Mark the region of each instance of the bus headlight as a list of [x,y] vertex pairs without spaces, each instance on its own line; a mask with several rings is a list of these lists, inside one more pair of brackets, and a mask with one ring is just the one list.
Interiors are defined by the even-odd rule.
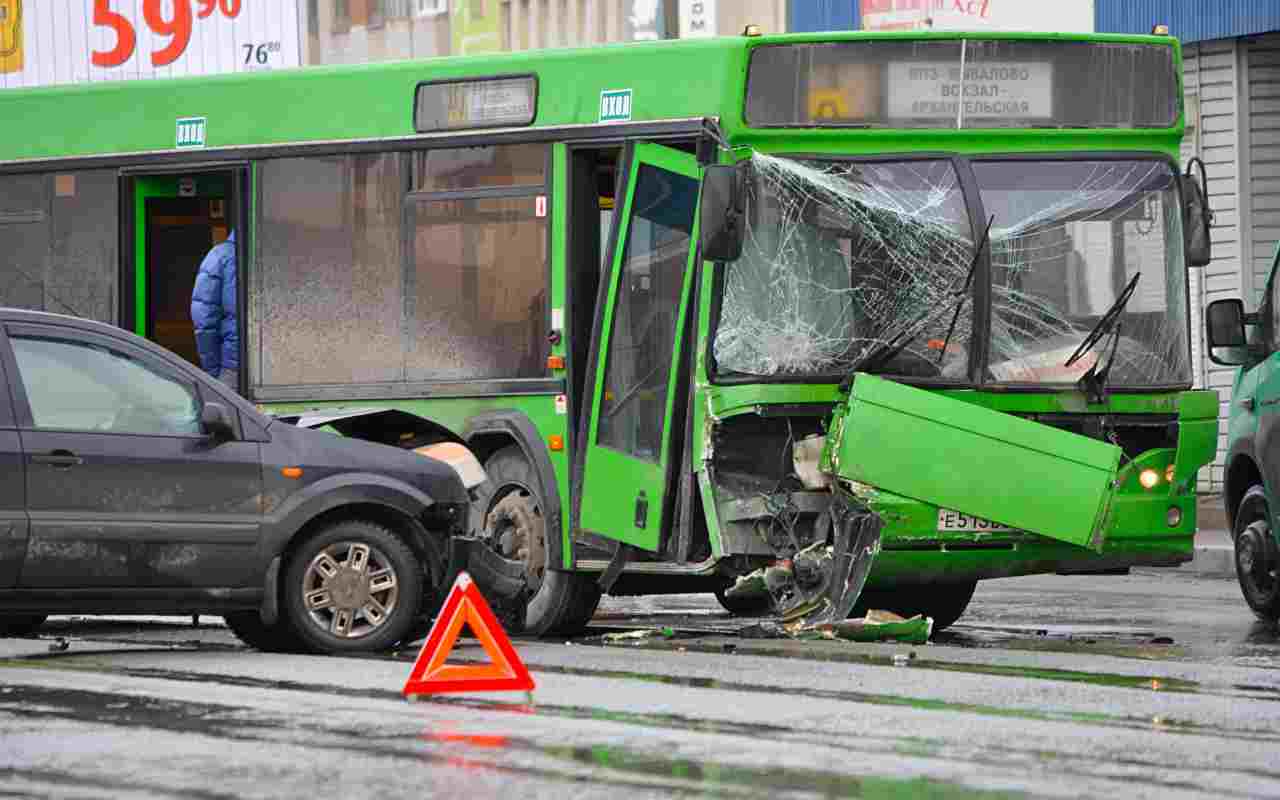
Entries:
[[1143,469],[1139,476],[1139,482],[1143,488],[1149,490],[1153,488],[1159,483],[1160,477],[1159,473],[1154,469]]
[[1175,506],[1170,506],[1166,515],[1166,520],[1169,527],[1174,528],[1178,527],[1182,521],[1182,513],[1181,509]]

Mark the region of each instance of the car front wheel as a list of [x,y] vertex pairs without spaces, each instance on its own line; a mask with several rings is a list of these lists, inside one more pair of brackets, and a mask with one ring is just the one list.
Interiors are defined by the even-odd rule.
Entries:
[[1259,618],[1273,622],[1280,618],[1280,559],[1271,527],[1268,503],[1262,486],[1254,485],[1246,492],[1239,505],[1235,516],[1234,539],[1234,551],[1237,576],[1245,600]]
[[424,569],[410,547],[390,529],[373,522],[351,520],[330,525],[305,540],[291,555],[286,569],[284,605],[292,629],[308,648],[325,653],[339,653],[383,650],[397,643],[410,631],[422,608]]

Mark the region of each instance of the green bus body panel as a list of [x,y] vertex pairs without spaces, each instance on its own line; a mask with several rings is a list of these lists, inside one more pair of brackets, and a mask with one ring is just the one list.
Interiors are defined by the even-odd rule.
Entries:
[[[614,223],[616,229],[627,234],[617,236],[615,252],[609,255],[613,266],[608,279],[612,281],[601,327],[600,356],[594,383],[588,441],[580,444],[586,448],[582,486],[581,527],[593,533],[649,551],[658,551],[661,540],[665,500],[671,488],[667,478],[671,457],[672,425],[683,430],[683,420],[672,420],[676,389],[681,377],[673,366],[668,381],[663,417],[661,451],[656,463],[597,443],[599,418],[609,359],[618,292],[622,279],[622,262],[630,238],[634,196],[641,165],[648,165],[697,179],[699,171],[695,158],[690,154],[642,141],[636,144],[626,186],[625,202]],[[695,203],[689,248],[675,323],[676,347],[670,355],[673,365],[679,364],[685,323],[691,306],[690,294],[698,229]],[[644,525],[638,524],[636,504],[641,493],[646,498],[648,509]]]
[[1216,391],[1193,391],[1182,393],[1179,414],[1179,433],[1175,461],[1175,481],[1171,491],[1189,491],[1194,489],[1198,468],[1214,460],[1217,455],[1219,422],[1219,397]]
[[1114,445],[865,374],[856,375],[830,459],[830,468],[842,478],[1079,546],[1100,549],[1103,544],[1107,514],[1113,498],[1121,450]]
[[188,117],[207,118],[205,150],[275,144],[349,141],[414,136],[413,105],[416,86],[422,81],[518,74],[535,74],[539,87],[534,128],[599,123],[601,91],[631,89],[633,122],[719,116],[724,132],[738,143],[773,152],[821,152],[870,153],[946,150],[962,152],[1014,152],[1066,150],[1143,150],[1176,156],[1185,125],[1181,111],[1173,127],[1155,130],[1050,130],[1034,129],[946,130],[751,129],[743,119],[746,74],[751,48],[783,43],[850,41],[899,38],[921,40],[965,37],[1138,43],[1173,47],[1175,75],[1181,76],[1181,52],[1177,41],[1166,37],[1078,34],[915,32],[897,37],[880,33],[843,32],[818,34],[676,40],[588,48],[321,67],[171,79],[154,79],[0,91],[0,118],[25,123],[0,126],[0,163],[25,160],[171,152],[200,153],[200,149],[176,150],[176,120]]

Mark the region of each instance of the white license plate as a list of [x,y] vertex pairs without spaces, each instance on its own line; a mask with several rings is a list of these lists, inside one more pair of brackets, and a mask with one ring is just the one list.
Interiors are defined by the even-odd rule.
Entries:
[[985,519],[965,514],[952,510],[940,508],[938,512],[938,521],[937,530],[942,531],[987,532],[1006,532],[1012,531],[1016,529]]

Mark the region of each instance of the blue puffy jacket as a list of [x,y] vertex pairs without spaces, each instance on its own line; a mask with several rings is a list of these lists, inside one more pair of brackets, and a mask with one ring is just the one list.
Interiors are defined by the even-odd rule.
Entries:
[[196,343],[202,367],[215,378],[223,370],[237,370],[239,366],[236,251],[234,230],[226,241],[213,247],[201,263],[194,286],[191,304],[191,317],[194,324]]

